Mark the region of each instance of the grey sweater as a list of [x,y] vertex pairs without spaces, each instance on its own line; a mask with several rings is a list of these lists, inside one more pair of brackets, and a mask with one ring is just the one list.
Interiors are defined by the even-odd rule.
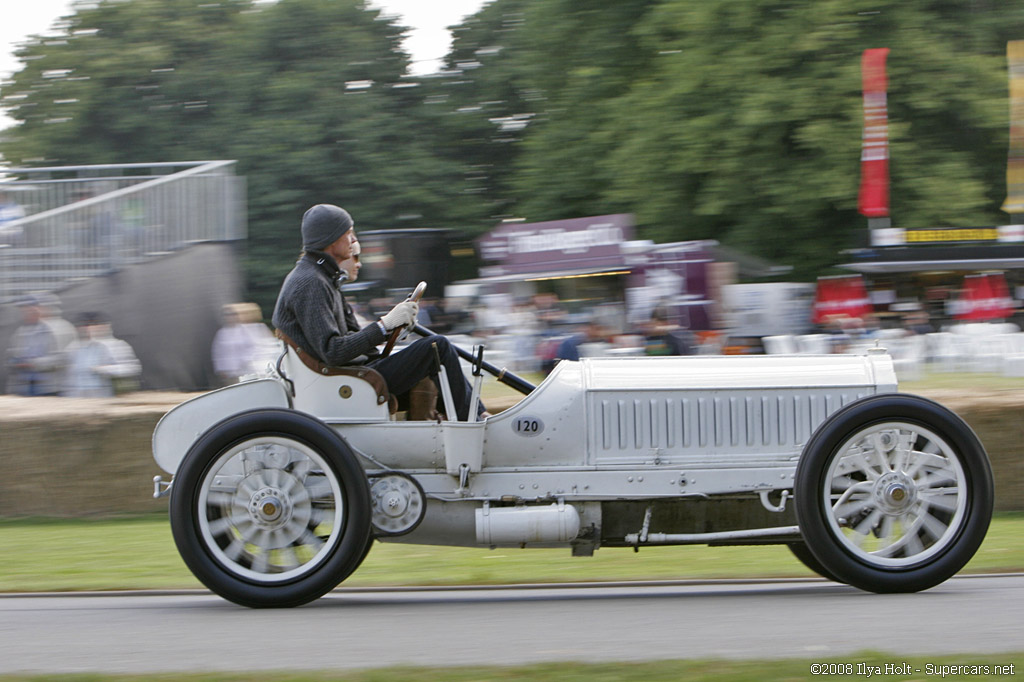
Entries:
[[340,271],[334,259],[324,253],[308,252],[303,254],[284,281],[275,308],[272,319],[273,325],[293,340],[299,347],[328,365],[361,364],[378,356],[376,346],[384,341],[384,335],[377,324],[370,324],[360,330],[354,314],[340,290]]

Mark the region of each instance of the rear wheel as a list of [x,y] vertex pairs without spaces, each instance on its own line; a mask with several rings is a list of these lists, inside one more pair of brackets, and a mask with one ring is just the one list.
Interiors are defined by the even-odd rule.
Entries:
[[909,592],[928,589],[950,578],[970,560],[983,540],[992,515],[993,485],[989,461],[977,437],[959,417],[940,405],[918,396],[895,394],[869,397],[843,408],[822,425],[808,442],[797,468],[795,486],[797,519],[807,548],[824,569],[843,582],[874,592]]
[[283,607],[300,605],[324,595],[355,570],[368,551],[370,543],[370,503],[367,479],[354,454],[341,437],[328,426],[307,415],[287,410],[256,410],[236,415],[213,427],[195,443],[183,461],[173,485],[170,503],[172,530],[179,552],[196,577],[215,593],[238,604],[253,607]]

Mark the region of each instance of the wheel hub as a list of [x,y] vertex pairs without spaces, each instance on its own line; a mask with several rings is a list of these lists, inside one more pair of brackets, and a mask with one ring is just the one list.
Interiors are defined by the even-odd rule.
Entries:
[[880,477],[874,486],[874,497],[879,509],[889,514],[905,514],[917,500],[917,488],[913,481],[901,473],[893,472]]
[[397,518],[401,516],[409,506],[408,502],[408,498],[394,491],[390,491],[381,498],[381,512],[392,518]]
[[422,490],[414,480],[398,471],[375,479],[371,487],[372,513],[372,524],[378,533],[384,535],[401,535],[414,529],[423,517],[426,507],[426,502]]
[[248,507],[249,514],[254,523],[265,529],[274,529],[283,526],[291,518],[292,505],[287,495],[282,491],[276,488],[267,486],[258,490],[251,496]]

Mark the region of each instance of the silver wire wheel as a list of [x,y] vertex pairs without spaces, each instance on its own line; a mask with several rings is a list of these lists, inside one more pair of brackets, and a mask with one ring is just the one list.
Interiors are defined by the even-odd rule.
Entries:
[[967,479],[959,458],[947,441],[923,426],[901,422],[885,422],[859,431],[846,441],[833,459],[823,482],[822,500],[829,507],[825,512],[834,535],[842,540],[846,550],[866,563],[888,568],[897,568],[915,565],[946,550],[959,536],[967,505]]
[[334,546],[343,527],[344,500],[339,482],[324,458],[305,444],[281,437],[264,436],[242,442],[226,451],[212,464],[201,485],[197,510],[200,532],[212,556],[227,570],[249,580],[272,583],[292,580],[315,569]]
[[808,441],[797,467],[795,489],[797,519],[807,548],[829,575],[855,586],[875,592],[907,592],[928,589],[951,577],[969,561],[983,541],[992,513],[992,476],[987,457],[977,437],[961,419],[947,409],[927,399],[903,394],[886,394],[864,398],[843,408],[826,420]]
[[322,596],[354,571],[365,556],[370,540],[370,498],[366,477],[353,452],[335,430],[311,416],[289,410],[263,409],[240,413],[217,424],[199,438],[184,459],[172,485],[170,505],[172,533],[183,560],[202,583],[226,599],[251,607],[294,607]]

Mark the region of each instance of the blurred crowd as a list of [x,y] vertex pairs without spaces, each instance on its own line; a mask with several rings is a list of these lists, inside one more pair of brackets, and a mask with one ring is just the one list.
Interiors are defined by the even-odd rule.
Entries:
[[246,376],[260,373],[280,352],[280,346],[267,327],[262,321],[262,312],[257,304],[249,302],[227,304],[222,309],[223,326],[219,329],[214,338],[211,351],[213,366],[218,382],[222,386],[231,384]]
[[[621,303],[603,303],[585,306],[563,302],[555,293],[538,293],[526,298],[517,298],[504,294],[494,294],[471,300],[458,298],[432,298],[421,301],[418,323],[435,332],[451,337],[453,342],[467,349],[476,345],[484,345],[490,362],[514,371],[548,373],[561,360],[577,360],[582,357],[658,355],[684,355],[706,352],[704,335],[691,333],[675,321],[668,306],[656,306],[647,320],[632,324],[627,322],[624,307]],[[390,299],[373,299],[358,309],[366,317],[372,320],[394,304]]]
[[99,311],[83,313],[72,323],[62,317],[60,299],[55,295],[47,293],[22,297],[16,303],[22,322],[11,337],[6,356],[8,393],[24,396],[109,397],[138,388],[141,366],[131,346],[125,341],[115,338],[107,317]]
[[[655,305],[646,319],[627,325],[622,304],[602,303],[588,307],[563,303],[555,294],[542,293],[523,300],[501,295],[483,299],[431,298],[421,301],[418,323],[436,333],[443,334],[465,349],[485,345],[487,361],[516,372],[549,373],[559,361],[602,356],[673,356],[759,352],[770,353],[854,353],[881,342],[901,367],[976,350],[998,331],[1004,342],[1020,342],[1014,353],[1024,355],[1024,333],[1006,337],[1007,327],[961,330],[974,333],[969,349],[949,350],[964,339],[935,329],[924,311],[908,311],[897,328],[883,328],[874,317],[833,316],[806,334],[764,337],[756,348],[729,345],[732,341],[717,331],[689,331],[675,319],[669,305]],[[12,336],[7,353],[7,393],[27,396],[109,397],[139,388],[142,367],[129,343],[115,337],[108,319],[100,312],[84,313],[71,322],[62,317],[59,297],[52,294],[36,294],[17,301],[21,324]],[[232,303],[222,307],[222,323],[211,343],[210,355],[217,385],[224,386],[268,372],[282,349],[256,303]],[[353,303],[357,316],[368,325],[394,305],[390,297]]]
[[[472,305],[461,299],[423,298],[417,322],[431,331],[448,336],[456,344],[468,350],[484,344],[488,361],[518,372],[549,372],[560,360],[609,355],[685,355],[710,351],[702,337],[685,330],[672,320],[667,307],[656,307],[648,320],[632,329],[624,329],[621,306],[602,305],[587,309],[572,311],[553,294],[538,294],[527,300],[495,299],[473,301]],[[223,307],[224,324],[215,337],[212,350],[213,365],[222,386],[259,373],[277,357],[281,347],[262,320],[259,307],[252,303],[236,303]],[[364,325],[378,319],[395,305],[393,298],[378,298],[362,302],[352,301],[357,316]]]

